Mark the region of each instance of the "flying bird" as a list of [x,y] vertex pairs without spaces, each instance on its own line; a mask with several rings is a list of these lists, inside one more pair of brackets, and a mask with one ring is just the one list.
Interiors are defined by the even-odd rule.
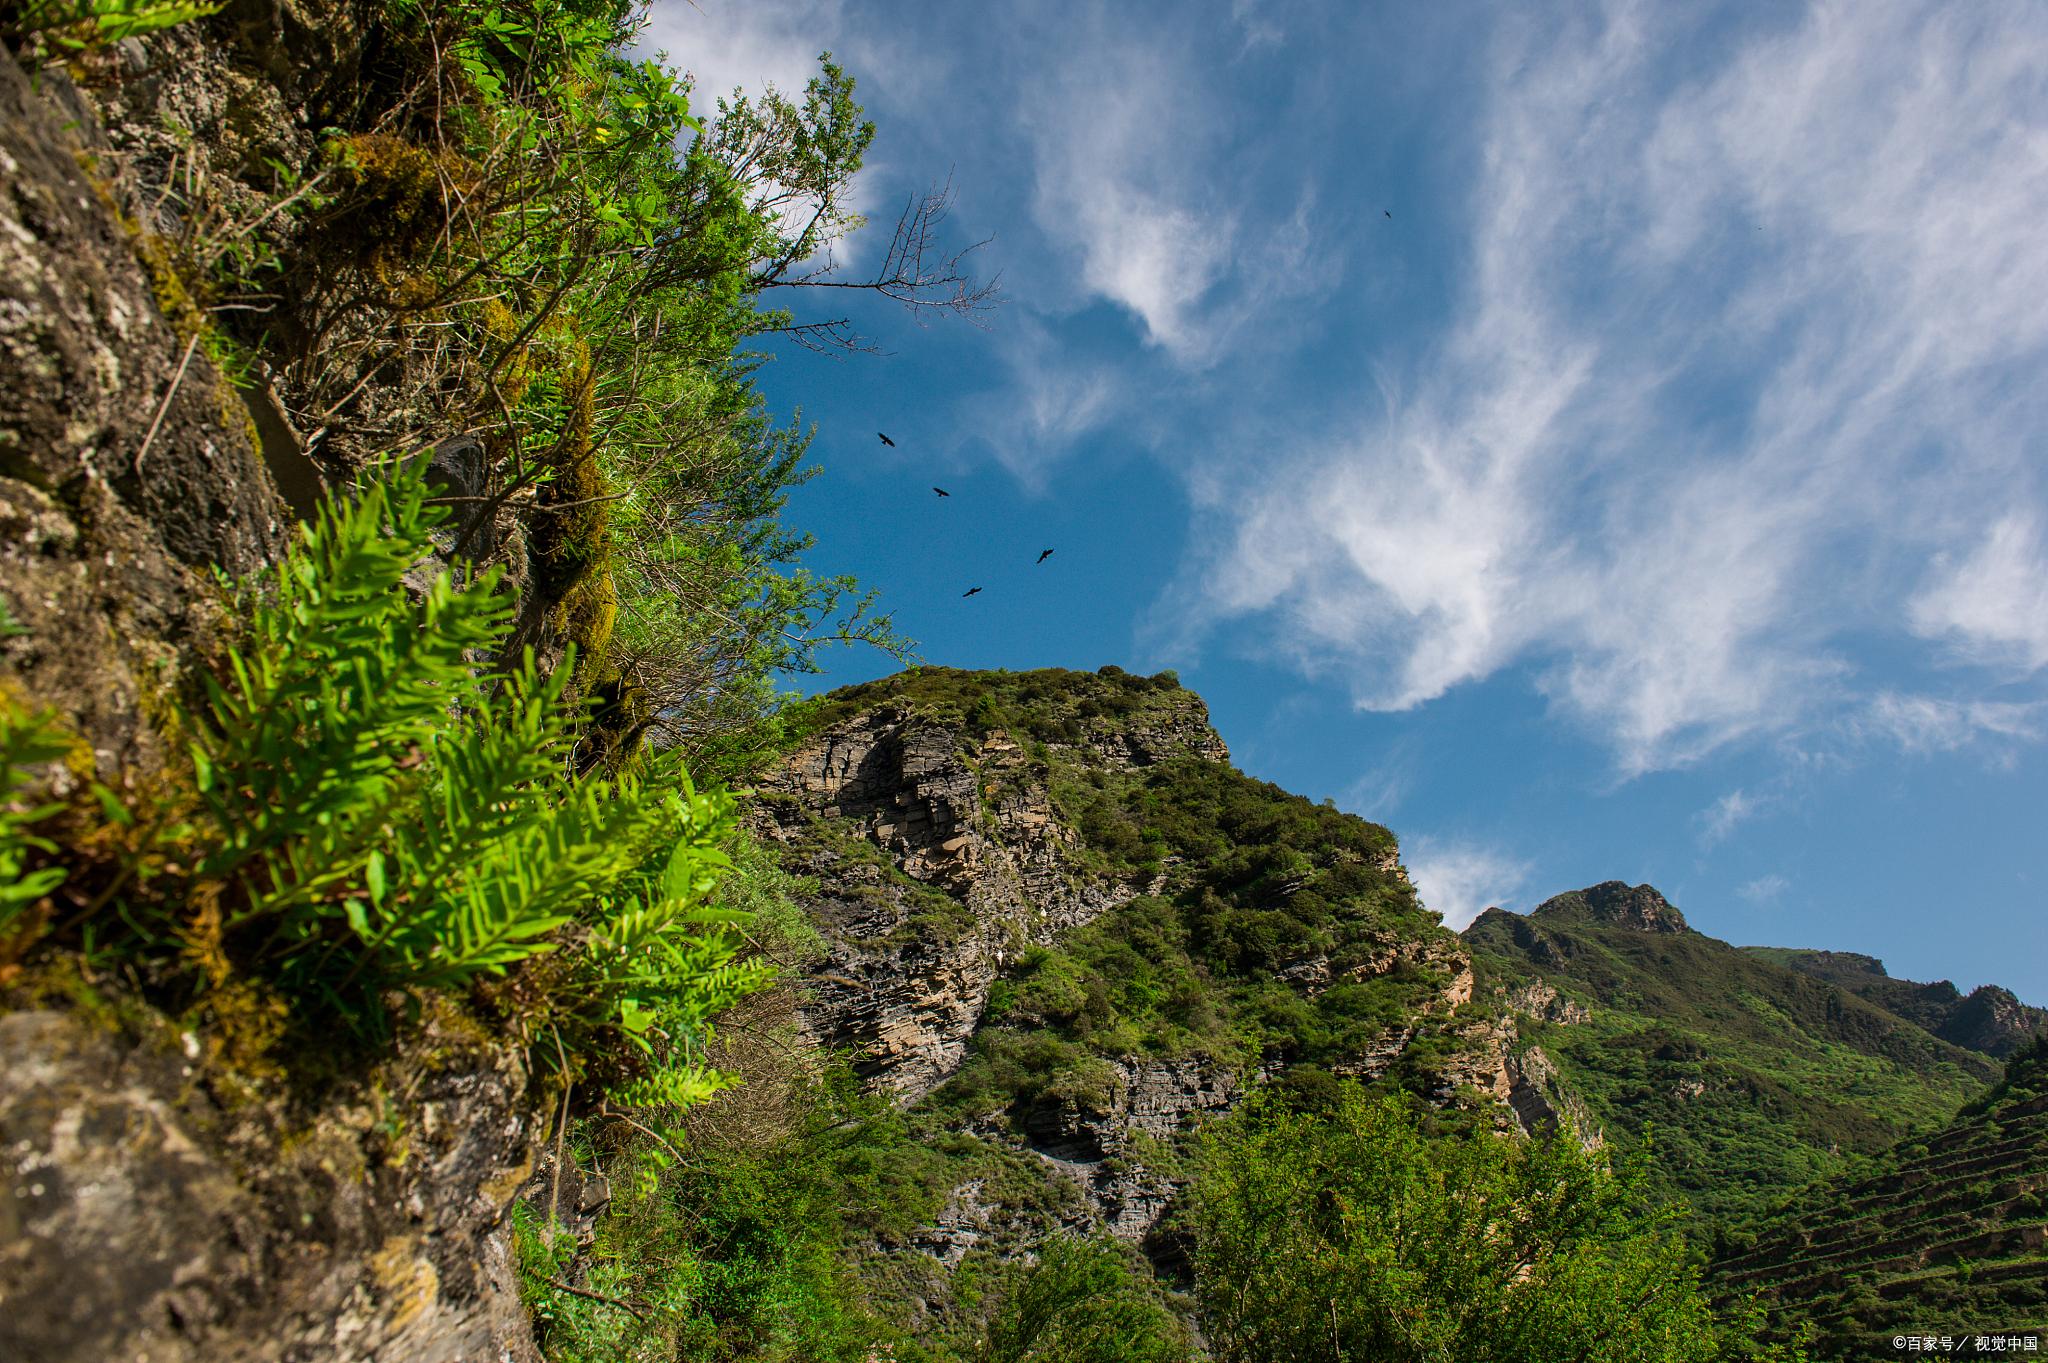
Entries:
[[877,432],[879,438],[882,444],[893,449],[897,445],[893,440],[884,433]]
[[[1383,215],[1391,221],[1391,212],[1383,209]],[[886,441],[886,437],[885,438]]]
[[949,492],[942,488],[935,486],[931,489],[936,495],[942,498],[950,497],[952,495]]
[[981,592],[984,588],[976,586],[971,588],[963,594],[963,598],[970,597]]
[[1054,550],[1050,548],[1042,550],[1035,563],[1043,563],[1047,558],[1053,554]]

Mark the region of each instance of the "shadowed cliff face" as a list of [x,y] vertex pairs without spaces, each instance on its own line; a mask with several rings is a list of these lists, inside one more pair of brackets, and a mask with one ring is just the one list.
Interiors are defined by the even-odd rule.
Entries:
[[1947,1042],[2002,1059],[2027,1047],[2035,1037],[2048,1033],[2048,1010],[2023,1003],[2009,989],[1986,983],[1965,995],[1947,980],[1925,983],[1890,977],[1882,961],[1856,953],[1786,948],[1746,947],[1746,953],[1827,982],[1909,1020]]

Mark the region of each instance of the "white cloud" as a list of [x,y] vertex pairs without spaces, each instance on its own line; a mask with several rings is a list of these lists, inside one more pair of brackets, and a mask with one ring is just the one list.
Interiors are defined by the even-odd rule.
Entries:
[[1477,844],[1420,839],[1405,854],[1406,865],[1425,905],[1441,914],[1447,926],[1460,931],[1488,907],[1503,906],[1526,881],[1531,870],[1527,863]]
[[1885,691],[1875,695],[1852,726],[1865,733],[1894,743],[1911,754],[1950,752],[1981,743],[1992,743],[2001,754],[2009,756],[2018,743],[2039,741],[2048,734],[2048,703],[1949,699]]
[[1073,451],[1079,438],[1103,425],[1120,408],[1123,391],[1112,368],[1065,352],[1050,331],[1029,313],[1005,318],[994,343],[1006,369],[1003,387],[970,401],[962,428],[987,441],[996,458],[1020,483],[1041,491],[1052,469]]
[[[748,0],[656,0],[638,45],[645,54],[663,53],[670,64],[692,76],[691,112],[707,122],[716,120],[719,101],[743,94],[757,99],[770,88],[799,103],[810,80],[820,74],[819,56],[828,51],[855,76],[857,101],[872,98],[872,87],[885,79],[891,83],[917,68],[846,20],[844,0],[779,0],[771,4]],[[885,221],[826,244],[819,254],[799,267],[829,264],[850,274],[870,252],[869,241],[890,231],[892,221]],[[884,210],[876,191],[881,167],[871,151],[862,170],[841,193],[841,208],[868,218]],[[815,208],[815,199],[807,198],[782,211],[798,226]],[[771,180],[764,183],[762,194],[777,192]]]
[[819,52],[836,47],[845,24],[839,0],[787,0],[773,5],[740,0],[660,0],[651,9],[642,48],[665,51],[673,65],[694,76],[693,112],[705,117],[714,113],[719,98],[729,98],[737,89],[756,96],[770,85],[788,95],[798,95],[818,69]]
[[2048,561],[2031,514],[2015,513],[2002,517],[1959,561],[1946,557],[1937,561],[1931,583],[1910,603],[1909,617],[1914,628],[1925,636],[1951,638],[1964,653],[1984,661],[2031,671],[2048,667]]
[[1216,350],[1213,329],[1203,324],[1203,304],[1229,270],[1237,231],[1234,214],[1198,172],[1211,123],[1187,55],[1167,43],[1173,29],[1149,24],[1142,32],[1119,27],[1100,9],[1065,15],[1056,47],[1046,47],[1019,95],[1019,114],[1032,145],[1033,214],[1039,228],[1073,257],[1080,283],[1087,292],[1125,307],[1139,319],[1149,340],[1184,360],[1199,362]]
[[1231,0],[1231,19],[1242,31],[1244,52],[1277,46],[1284,41],[1286,34],[1280,22],[1262,12],[1267,7],[1259,0]]
[[1790,886],[1790,882],[1783,876],[1773,873],[1756,878],[1737,887],[1737,895],[1753,903],[1764,904],[1778,901]]
[[[1859,701],[1852,634],[1899,631],[1902,598],[1912,630],[2036,668],[2048,663],[2048,599],[2035,521],[2009,508],[2040,495],[2026,457],[2048,415],[2048,390],[2033,380],[2048,349],[2048,184],[2048,24],[2041,9],[1827,3],[1717,48],[1682,30],[1685,12],[1616,1],[1599,24],[1534,24],[1494,62],[1471,205],[1469,283],[1449,330],[1382,414],[1369,410],[1279,470],[1265,467],[1215,497],[1225,533],[1188,598],[1206,621],[1256,614],[1306,671],[1347,676],[1361,706],[1398,711],[1509,667],[1527,667],[1545,696],[1611,741],[1624,774],[1681,763],[1745,737],[1800,728]],[[1708,52],[1706,68],[1673,78],[1687,52]]]
[[1737,826],[1746,821],[1757,812],[1762,802],[1739,787],[1724,795],[1699,816],[1701,846],[1710,848],[1725,840]]
[[1383,821],[1399,809],[1414,783],[1413,763],[1405,756],[1398,756],[1370,770],[1349,784],[1339,797],[1342,807],[1368,820]]

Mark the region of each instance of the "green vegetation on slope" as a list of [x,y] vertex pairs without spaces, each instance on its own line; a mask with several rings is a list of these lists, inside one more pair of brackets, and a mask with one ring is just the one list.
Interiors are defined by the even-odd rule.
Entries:
[[[1029,948],[995,991],[972,1059],[939,1098],[967,1117],[1000,1110],[1022,1115],[1043,1097],[1085,1105],[1101,1100],[1088,1080],[1105,1058],[1199,1056],[1228,1071],[1247,1072],[1265,1064],[1340,1067],[1413,1024],[1422,1005],[1450,980],[1450,964],[1428,954],[1431,942],[1449,942],[1407,883],[1386,869],[1392,839],[1383,829],[1256,781],[1219,762],[1182,757],[1126,773],[1094,768],[1070,787],[1074,821],[1089,846],[1117,872],[1140,878],[1163,870],[1164,882],[1050,946]],[[1283,971],[1309,965],[1316,973],[1287,978]]]
[[1396,1098],[1373,1099],[1348,1082],[1314,1106],[1291,1107],[1270,1094],[1253,1098],[1202,1140],[1189,1212],[1204,1333],[1220,1363],[1337,1363],[1345,1359],[1553,1361],[1697,1361],[1793,1356],[1751,1345],[1747,1311],[1734,1326],[1716,1320],[1682,1242],[1647,1199],[1641,1161],[1614,1166],[1566,1135],[1518,1141],[1483,1132],[1433,1133]]
[[1845,1176],[1809,1189],[1735,1238],[1714,1269],[1715,1284],[1726,1292],[1759,1293],[1781,1329],[1812,1325],[1817,1358],[1866,1358],[1888,1349],[1897,1334],[1967,1337],[2048,1332],[2048,1040],[2039,1040],[2009,1060],[2004,1079],[1935,1133],[1894,1147]]
[[1921,983],[1889,977],[1880,961],[1858,953],[1750,946],[1742,949],[1755,957],[1834,984],[1953,1044],[2001,1058],[2025,1047],[2033,1037],[2048,1032],[2048,1010],[2022,1004],[2009,991],[1994,985],[1981,986],[1965,996],[1951,982]]
[[[807,1082],[788,1124],[735,1139],[696,1119],[672,1142],[614,1117],[585,1121],[579,1162],[606,1170],[616,1192],[587,1249],[565,1234],[550,1249],[542,1223],[529,1210],[520,1229],[522,1287],[533,1307],[537,1334],[550,1363],[648,1363],[676,1359],[860,1363],[878,1356],[916,1363],[1176,1363],[1187,1358],[1185,1332],[1128,1248],[1060,1234],[1000,1259],[984,1254],[943,1275],[909,1240],[940,1211],[933,1186],[964,1168],[980,1176],[993,1204],[1075,1211],[1028,1158],[934,1130],[877,1098],[857,1095],[842,1072],[830,1083]],[[919,1319],[911,1303],[937,1287],[954,1309]],[[881,1262],[858,1260],[851,1247],[878,1241],[891,1247]],[[583,1272],[574,1292],[561,1285],[572,1264]]]
[[1527,1022],[1524,1038],[1542,1046],[1609,1137],[1629,1148],[1653,1130],[1658,1154],[1651,1185],[1664,1198],[1684,1198],[1705,1218],[1726,1222],[1755,1211],[1786,1189],[1842,1171],[1850,1159],[1936,1125],[1996,1073],[1989,1058],[1942,1042],[1915,1025],[1824,981],[1794,972],[1687,929],[1655,932],[1605,919],[1570,899],[1549,903],[1525,917],[1489,910],[1464,932],[1482,985],[1513,989],[1538,978],[1591,1010],[1585,1022]]

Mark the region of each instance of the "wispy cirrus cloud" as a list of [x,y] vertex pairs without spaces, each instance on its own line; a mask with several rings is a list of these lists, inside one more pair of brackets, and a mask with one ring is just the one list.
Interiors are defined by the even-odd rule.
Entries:
[[845,35],[845,15],[842,0],[785,0],[771,5],[742,0],[696,0],[692,3],[661,3],[651,10],[641,46],[666,53],[672,63],[693,77],[692,110],[702,116],[715,112],[718,100],[742,92],[757,96],[770,86],[795,97],[817,71],[819,52],[834,47]]
[[1855,634],[1944,639],[1950,657],[2036,671],[2048,663],[2048,605],[2035,510],[2043,496],[2036,449],[2048,395],[2033,379],[2048,349],[2048,51],[2048,21],[2038,9],[1827,3],[1707,40],[1681,10],[1613,2],[1594,20],[1530,25],[1495,55],[1466,210],[1467,280],[1445,331],[1385,405],[1360,410],[1318,444],[1216,498],[1221,534],[1190,598],[1203,622],[1258,618],[1304,671],[1347,677],[1361,706],[1398,711],[1508,668],[1523,668],[1553,704],[1611,742],[1624,775],[1682,763],[1736,741],[1864,709]]
[[1855,733],[1891,742],[1908,753],[1922,755],[1959,750],[1989,744],[1994,756],[2008,756],[2017,744],[2037,742],[2048,736],[2048,702],[2032,701],[1963,700],[1881,691],[1850,722]]
[[1790,886],[1789,880],[1782,875],[1770,873],[1745,882],[1737,887],[1736,893],[1745,900],[1758,905],[1773,903],[1781,899]]
[[1219,185],[1197,172],[1220,127],[1213,111],[1199,99],[1195,55],[1166,32],[1105,6],[1077,6],[1063,10],[1055,32],[1033,41],[1018,112],[1031,144],[1032,212],[1040,231],[1071,256],[1080,289],[1126,308],[1139,320],[1149,341],[1186,360],[1213,355],[1217,338],[1203,322],[1205,302],[1231,271],[1238,219]]
[[1699,838],[1702,847],[1710,848],[1726,840],[1740,824],[1744,823],[1757,813],[1763,802],[1760,798],[1739,787],[1726,793],[1700,814],[1698,821],[1700,829]]
[[1975,545],[1937,556],[1925,587],[1909,604],[1909,621],[1921,635],[1951,641],[1972,660],[2029,673],[2048,666],[2048,560],[2032,511],[2019,511],[1999,518]]

